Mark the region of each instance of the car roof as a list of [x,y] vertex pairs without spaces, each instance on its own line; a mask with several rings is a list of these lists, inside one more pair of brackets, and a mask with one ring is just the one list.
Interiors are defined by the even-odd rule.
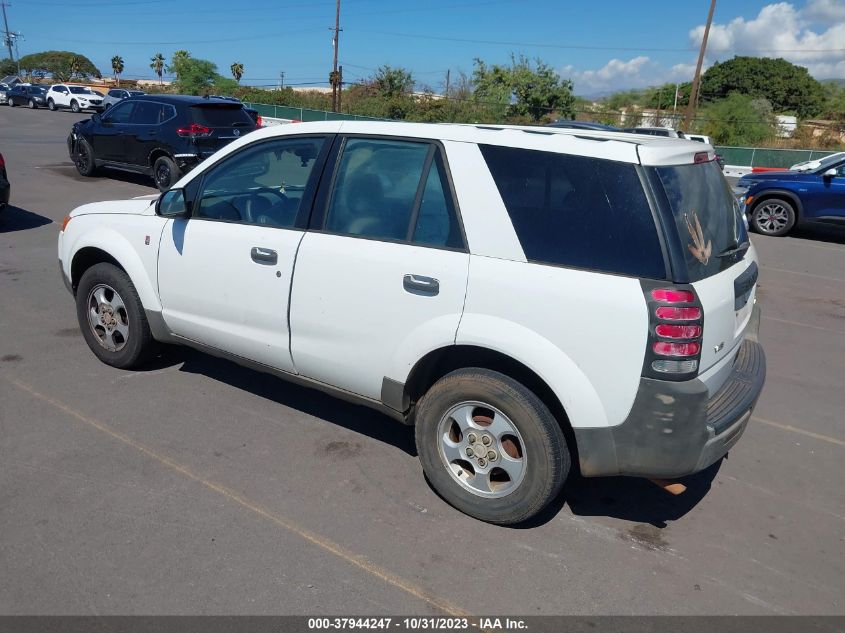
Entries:
[[212,104],[234,106],[240,105],[240,102],[211,98],[207,98],[199,96],[183,95],[148,94],[134,96],[133,99],[142,100],[151,100],[166,103],[187,105],[204,104]]
[[[672,138],[648,136],[611,131],[530,126],[466,124],[441,124],[379,121],[321,121],[263,128],[250,134],[249,139],[234,142],[237,147],[259,137],[268,137],[310,133],[346,133],[376,135],[495,145],[543,151],[588,156],[623,162],[657,166],[694,163],[695,155],[704,152],[701,143]],[[715,158],[714,152],[705,150],[711,159]]]

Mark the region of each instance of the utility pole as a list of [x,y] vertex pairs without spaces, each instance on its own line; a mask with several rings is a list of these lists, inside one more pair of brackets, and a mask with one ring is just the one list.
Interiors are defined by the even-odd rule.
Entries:
[[343,70],[342,66],[339,66],[338,71],[338,79],[337,102],[337,112],[341,111],[342,92],[343,78]]
[[699,88],[701,69],[702,66],[711,25],[715,8],[716,0],[711,0],[710,7],[695,71],[689,100],[684,119],[683,130],[688,131],[693,120],[695,111]]
[[446,75],[445,88],[445,96],[448,98],[450,91],[450,69],[447,69]]
[[4,22],[4,40],[8,50],[10,60],[14,61],[12,46],[12,36],[9,30],[8,22],[7,18],[6,9],[7,3],[3,1],[0,1],[0,7],[2,7],[3,18]]
[[340,87],[340,79],[338,71],[338,59],[339,39],[340,25],[339,21],[340,13],[340,0],[336,0],[336,19],[334,28],[333,47],[333,68],[331,76],[332,90],[332,103],[333,111],[337,112],[339,109],[340,95],[339,97]]
[[280,71],[279,76],[280,79],[279,84],[279,90],[283,90],[284,88],[284,79],[285,73],[284,71]]

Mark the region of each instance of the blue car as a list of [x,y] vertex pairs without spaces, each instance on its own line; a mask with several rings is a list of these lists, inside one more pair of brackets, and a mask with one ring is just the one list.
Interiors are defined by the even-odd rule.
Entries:
[[785,236],[797,223],[810,222],[825,222],[845,225],[845,158],[840,156],[828,161],[822,161],[819,167],[811,171],[784,171],[749,174],[740,178],[735,189],[748,217],[750,227],[758,233],[771,236]]

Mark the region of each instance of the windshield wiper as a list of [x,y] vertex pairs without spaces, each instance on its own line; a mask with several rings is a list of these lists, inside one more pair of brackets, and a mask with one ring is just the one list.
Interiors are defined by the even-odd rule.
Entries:
[[747,240],[743,242],[725,250],[717,254],[716,257],[721,258],[730,256],[739,253],[743,253],[748,250],[751,244],[750,241]]

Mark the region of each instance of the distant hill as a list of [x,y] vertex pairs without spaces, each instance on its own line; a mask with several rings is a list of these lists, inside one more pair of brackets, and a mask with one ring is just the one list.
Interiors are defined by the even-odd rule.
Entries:
[[821,84],[831,84],[842,87],[845,87],[845,78],[836,78],[832,79],[819,80]]

